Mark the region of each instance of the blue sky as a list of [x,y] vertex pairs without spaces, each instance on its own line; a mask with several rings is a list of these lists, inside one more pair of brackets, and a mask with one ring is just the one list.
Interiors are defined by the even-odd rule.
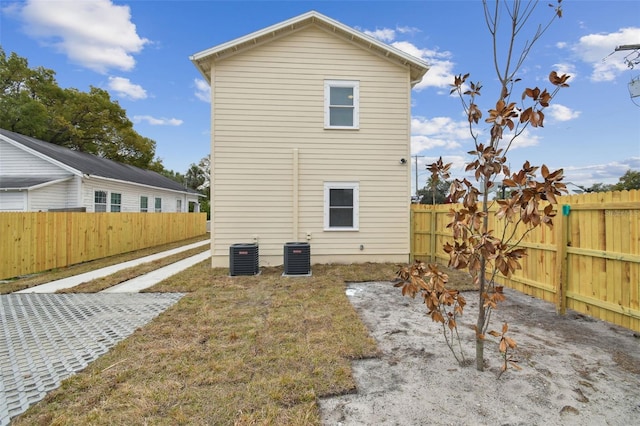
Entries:
[[[470,73],[470,80],[483,83],[480,106],[484,113],[495,104],[495,74],[492,63],[490,40],[480,0],[420,1],[277,1],[37,0],[22,1],[0,0],[0,44],[8,55],[12,52],[28,59],[30,67],[42,66],[54,70],[59,86],[88,91],[91,85],[108,90],[126,111],[139,134],[157,141],[156,154],[167,168],[182,173],[210,152],[210,105],[207,85],[188,57],[196,53],[311,10],[315,10],[427,61],[432,68],[412,92],[412,155],[418,156],[419,187],[428,176],[424,166],[440,157],[455,164],[454,176],[464,176],[464,164],[471,158],[465,153],[473,148],[459,99],[448,94],[454,75]],[[546,78],[552,69],[571,74],[570,87],[561,91],[547,111],[543,128],[529,129],[507,155],[512,169],[519,168],[526,159],[535,165],[547,164],[550,169],[564,168],[567,182],[588,186],[598,182],[615,183],[628,169],[640,170],[640,107],[633,104],[627,84],[640,74],[640,64],[631,70],[624,61],[628,52],[613,53],[617,45],[640,44],[640,2],[633,0],[618,1],[564,0],[562,19],[556,20],[533,49],[519,76],[522,80],[513,93],[535,86],[551,88]],[[530,24],[545,24],[554,11],[542,0]],[[529,25],[527,39],[535,29]]]

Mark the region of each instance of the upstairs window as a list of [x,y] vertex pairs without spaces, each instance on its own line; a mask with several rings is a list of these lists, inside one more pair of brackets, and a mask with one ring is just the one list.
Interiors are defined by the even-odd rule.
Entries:
[[111,204],[110,211],[113,212],[121,212],[121,198],[122,198],[120,193],[111,193]]
[[326,80],[324,84],[324,99],[325,121],[324,126],[328,129],[359,129],[359,81],[333,80]]
[[94,194],[94,211],[97,212],[106,212],[107,210],[107,192],[105,191],[95,191]]
[[359,184],[348,182],[328,182],[324,184],[324,229],[328,231],[353,231],[359,229]]

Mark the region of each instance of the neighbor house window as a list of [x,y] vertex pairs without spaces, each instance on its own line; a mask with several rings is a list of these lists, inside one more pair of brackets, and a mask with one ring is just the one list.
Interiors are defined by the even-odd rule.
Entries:
[[176,202],[176,212],[182,212],[182,201],[181,199],[177,199]]
[[324,185],[324,230],[359,230],[359,184],[351,182],[326,182]]
[[332,129],[359,129],[359,81],[333,80],[326,80],[324,84],[324,92],[325,128]]
[[141,196],[140,199],[140,212],[148,212],[148,197],[146,196]]
[[94,211],[97,212],[106,212],[107,210],[107,192],[105,191],[95,191],[94,194]]
[[162,212],[162,198],[156,197],[155,200],[155,212]]
[[111,202],[110,211],[113,212],[121,212],[121,194],[117,193],[111,193]]

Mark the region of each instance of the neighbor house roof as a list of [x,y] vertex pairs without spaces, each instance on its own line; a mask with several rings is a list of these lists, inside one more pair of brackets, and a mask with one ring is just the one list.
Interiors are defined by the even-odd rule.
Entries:
[[[0,128],[0,138],[16,146],[26,148],[26,150],[49,159],[68,170],[72,173],[133,183],[169,190],[197,194],[196,191],[186,188],[181,184],[158,173],[107,159],[83,152],[71,150],[65,147],[6,130]],[[13,186],[20,185],[24,188],[40,185],[48,181],[32,177],[21,180],[14,176],[10,181],[5,175],[2,179],[2,186]]]
[[210,81],[210,61],[227,57],[294,32],[310,25],[314,25],[350,41],[363,48],[397,63],[402,66],[409,67],[412,87],[420,81],[429,68],[427,63],[394,47],[384,43],[370,36],[314,11],[306,13],[266,28],[228,42],[219,45],[192,55],[190,59],[209,83]]

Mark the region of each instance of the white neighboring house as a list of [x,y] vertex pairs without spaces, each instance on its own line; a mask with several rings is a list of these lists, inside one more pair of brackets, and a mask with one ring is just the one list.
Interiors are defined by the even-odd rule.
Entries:
[[190,59],[211,87],[211,237],[212,265],[217,268],[229,265],[229,247],[236,243],[258,243],[260,263],[265,266],[283,264],[283,246],[288,242],[310,242],[312,263],[407,262],[410,250],[410,181],[411,91],[429,69],[425,62],[315,11],[311,11],[283,22],[195,54]]
[[9,131],[0,128],[0,211],[45,211],[74,210],[90,212],[188,212],[190,203],[194,204],[192,211],[199,211],[199,197],[203,196],[158,173],[67,148]]

